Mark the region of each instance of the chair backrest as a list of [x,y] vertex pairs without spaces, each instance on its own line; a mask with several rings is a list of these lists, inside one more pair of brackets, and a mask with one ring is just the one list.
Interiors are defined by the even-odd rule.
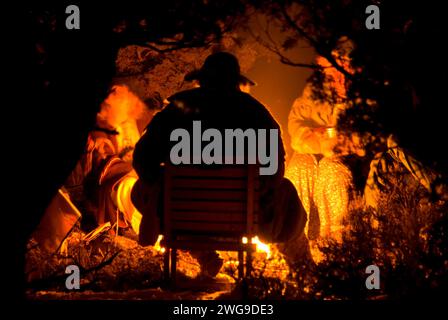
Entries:
[[245,236],[250,237],[256,233],[259,206],[258,179],[258,168],[253,165],[200,166],[179,166],[167,165],[165,169],[164,188],[164,216],[165,232],[168,236],[173,235],[210,235],[218,237],[240,237]]

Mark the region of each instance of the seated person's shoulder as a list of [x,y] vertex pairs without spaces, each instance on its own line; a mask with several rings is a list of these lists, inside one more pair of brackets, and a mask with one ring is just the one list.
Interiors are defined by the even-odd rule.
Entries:
[[168,104],[162,111],[164,115],[183,115],[195,112],[197,108],[201,108],[207,100],[208,101],[206,96],[201,88],[195,88],[193,89],[181,91],[167,98]]
[[273,118],[271,112],[268,107],[263,104],[248,93],[241,92],[240,95],[241,100],[243,104],[247,107],[251,109],[251,111],[260,116],[264,116],[269,118],[269,119]]
[[203,96],[203,90],[200,89],[202,88],[194,88],[192,89],[186,90],[178,92],[174,94],[168,98],[167,99],[170,103],[181,102],[179,101],[187,102],[191,102]]
[[260,102],[252,96],[250,94],[240,91],[236,91],[234,94],[234,98],[237,102],[237,104],[243,106],[247,108],[264,109],[265,109],[265,106]]

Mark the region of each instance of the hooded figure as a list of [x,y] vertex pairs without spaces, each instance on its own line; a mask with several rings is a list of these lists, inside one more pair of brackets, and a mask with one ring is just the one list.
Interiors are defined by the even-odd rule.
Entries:
[[[171,132],[179,127],[191,132],[192,122],[196,120],[201,121],[202,129],[215,128],[223,134],[225,129],[277,129],[280,134],[280,127],[269,112],[263,105],[248,94],[240,91],[240,83],[249,83],[241,74],[237,58],[227,52],[219,52],[209,56],[200,70],[188,74],[186,80],[198,80],[200,87],[178,93],[168,98],[169,104],[153,118],[145,133],[136,145],[133,164],[139,178],[133,190],[133,202],[143,216],[140,228],[140,243],[144,245],[154,244],[159,233],[163,233],[161,200],[162,178],[161,163],[168,161],[171,147],[175,144],[169,140]],[[259,237],[266,242],[283,242],[292,241],[302,235],[307,216],[290,181],[284,178],[284,147],[279,133],[278,150],[278,171],[273,175],[260,176],[261,191],[260,192],[262,212]],[[211,271],[212,276],[220,269]]]
[[[344,75],[337,70],[324,57],[317,57],[317,64],[322,67],[324,79],[323,88],[324,92],[334,97],[334,102],[321,101],[314,96],[311,82],[307,84],[301,96],[295,100],[290,112],[288,120],[288,130],[291,137],[291,145],[294,152],[285,174],[295,185],[308,214],[307,236],[311,241],[320,237],[327,238],[329,237],[340,240],[344,226],[344,220],[347,216],[349,201],[355,189],[354,180],[359,174],[353,175],[354,171],[357,173],[362,170],[360,163],[364,152],[356,140],[356,136],[346,137],[338,133],[336,129],[339,115],[345,110],[346,106],[345,80]],[[347,69],[351,68],[344,55],[338,55],[338,59]]]

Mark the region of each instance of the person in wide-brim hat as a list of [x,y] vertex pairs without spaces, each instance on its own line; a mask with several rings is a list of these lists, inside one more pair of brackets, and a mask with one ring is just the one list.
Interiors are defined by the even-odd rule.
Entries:
[[233,55],[227,52],[220,52],[209,55],[203,65],[200,69],[193,70],[184,77],[185,81],[198,81],[201,87],[221,87],[250,86],[255,86],[256,83],[241,73],[239,64],[237,58]]

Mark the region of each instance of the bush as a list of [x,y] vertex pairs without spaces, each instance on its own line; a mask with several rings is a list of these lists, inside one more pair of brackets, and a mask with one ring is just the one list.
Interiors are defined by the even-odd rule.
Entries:
[[[351,300],[417,298],[436,298],[448,293],[448,245],[446,236],[448,227],[448,206],[445,201],[431,202],[425,190],[410,177],[398,175],[393,178],[393,187],[381,195],[380,206],[375,210],[365,207],[361,198],[353,201],[345,222],[346,226],[341,243],[334,240],[321,240],[314,245],[313,256],[320,255],[319,262],[305,261],[293,268],[288,281],[279,281],[275,279],[252,279],[250,292],[263,297],[277,299],[332,299]],[[377,265],[380,270],[380,290],[367,290],[365,283],[367,278],[366,269],[368,265]]]

